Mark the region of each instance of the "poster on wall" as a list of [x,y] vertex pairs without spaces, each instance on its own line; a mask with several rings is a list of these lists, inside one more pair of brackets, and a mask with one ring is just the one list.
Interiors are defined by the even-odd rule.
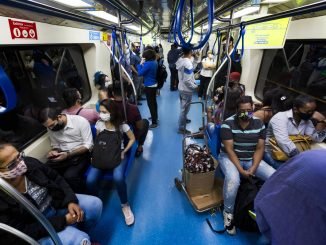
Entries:
[[[276,49],[283,48],[286,38],[288,28],[291,18],[284,18],[280,19],[254,24],[246,26],[246,30],[244,38],[244,49]],[[247,17],[243,17],[241,21],[246,21],[250,20],[255,19],[262,16],[249,16]],[[241,40],[238,47],[241,48]]]
[[16,21],[17,20],[8,19],[10,31],[12,39],[18,39],[16,38],[25,39],[38,39],[37,32],[36,23],[34,22]]

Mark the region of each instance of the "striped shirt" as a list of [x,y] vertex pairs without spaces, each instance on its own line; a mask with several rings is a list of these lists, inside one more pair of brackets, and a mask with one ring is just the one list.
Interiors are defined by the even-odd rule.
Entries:
[[[247,128],[246,129],[242,129],[237,120],[236,116],[234,115],[225,120],[221,126],[221,141],[228,140],[233,140],[233,147],[236,154],[239,160],[252,160],[259,139],[265,140],[266,136],[265,127],[263,123],[259,118],[255,117],[252,118]],[[222,145],[222,152],[226,153],[226,151],[223,142]]]

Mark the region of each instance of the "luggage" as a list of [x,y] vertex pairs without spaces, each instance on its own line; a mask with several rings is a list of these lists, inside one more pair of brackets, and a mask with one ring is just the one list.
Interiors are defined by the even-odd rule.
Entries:
[[166,67],[162,64],[160,64],[160,61],[158,65],[156,80],[157,80],[157,88],[160,89],[163,87],[164,83],[166,80],[168,75],[166,69]]

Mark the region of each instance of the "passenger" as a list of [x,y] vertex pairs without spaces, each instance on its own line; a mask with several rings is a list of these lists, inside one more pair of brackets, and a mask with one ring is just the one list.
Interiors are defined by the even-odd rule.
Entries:
[[158,65],[156,61],[156,56],[155,51],[149,49],[143,53],[143,58],[141,62],[137,67],[138,73],[139,76],[143,76],[144,78],[145,91],[147,102],[150,112],[152,120],[152,124],[148,127],[152,128],[156,128],[158,125],[158,111],[156,98],[157,82],[156,77]]
[[258,110],[254,113],[254,116],[259,118],[260,119],[264,122],[266,129],[268,126],[268,124],[273,115],[279,112],[285,111],[291,109],[292,107],[292,101],[288,94],[282,90],[278,88],[274,88],[265,92],[263,100],[263,107]]
[[191,132],[186,129],[186,123],[191,121],[187,120],[187,115],[190,109],[190,104],[192,100],[192,95],[193,91],[197,88],[194,77],[194,70],[198,63],[198,55],[193,56],[191,49],[183,48],[183,56],[179,58],[176,64],[176,68],[178,71],[179,83],[178,87],[180,96],[180,109],[179,124],[179,128],[178,133],[183,134],[190,134]]
[[[141,115],[137,106],[129,103],[126,100],[126,103],[127,123],[133,127],[135,133],[135,137],[138,142],[138,147],[136,151],[136,157],[138,157],[142,154],[143,150],[143,145],[145,141],[148,132],[149,126],[149,121],[146,119],[142,119]],[[119,109],[122,116],[124,113],[124,108],[123,108],[121,88],[120,86],[115,86],[114,90],[113,91],[114,99]]]
[[111,81],[110,80],[108,76],[100,71],[99,71],[94,74],[94,82],[95,86],[98,90],[98,97],[99,99],[97,103],[96,104],[96,109],[99,113],[99,102],[105,99],[112,98],[112,92],[113,82]]
[[51,150],[47,155],[48,160],[47,164],[52,168],[58,171],[70,185],[73,190],[78,193],[84,193],[85,185],[83,176],[90,163],[90,151],[93,145],[93,142],[91,130],[89,122],[81,116],[75,115],[62,114],[51,108],[46,108],[40,112],[39,121],[46,127],[47,127],[51,143]]
[[205,99],[206,101],[206,94],[208,85],[213,75],[214,71],[216,67],[216,62],[212,53],[212,51],[208,51],[207,54],[208,56],[202,60],[202,68],[200,74],[200,83],[198,91],[198,99],[201,100],[203,96],[204,101]]
[[63,110],[62,113],[64,114],[75,115],[79,115],[83,117],[88,120],[90,124],[95,124],[99,118],[99,114],[97,113],[95,109],[87,108],[83,108],[82,105],[82,97],[79,91],[75,88],[68,88],[64,90],[63,94],[63,98],[67,106],[67,109]]
[[176,63],[179,58],[181,54],[181,51],[178,47],[176,43],[175,43],[171,45],[171,49],[168,53],[168,55],[167,59],[169,64],[170,74],[170,91],[176,91],[178,88],[179,81],[178,76],[178,72],[176,68]]
[[[101,216],[102,208],[102,203],[100,199],[89,195],[75,194],[63,178],[45,164],[43,164],[36,159],[31,157],[25,157],[23,152],[19,152],[14,146],[8,143],[0,143],[0,177],[5,179],[10,185],[23,195],[46,217],[53,227],[63,244],[70,244],[74,245],[87,244],[91,244],[89,235],[86,233],[96,226]],[[47,244],[53,244],[46,229],[24,208],[16,201],[3,192],[0,192],[0,222],[15,228],[36,240],[42,245]],[[10,233],[1,231],[0,234],[2,244],[22,244],[22,240],[18,238]],[[77,226],[82,225],[85,231],[80,230]]]
[[[126,167],[127,161],[125,155],[132,146],[135,141],[135,137],[128,124],[123,123],[123,118],[120,112],[118,107],[113,100],[103,100],[100,105],[100,120],[96,124],[97,134],[103,130],[114,131],[120,130],[121,134],[126,134],[129,140],[125,148],[122,141],[121,148],[121,163],[113,171],[113,178],[117,188],[118,193],[121,203],[122,211],[125,217],[125,221],[128,226],[134,224],[134,216],[132,211],[128,202],[127,191],[127,186],[125,181],[124,172]],[[107,171],[102,170],[92,167],[87,177],[87,188],[91,193],[98,194],[99,188],[98,183],[106,172]]]
[[225,120],[221,127],[222,150],[218,158],[221,169],[225,176],[223,192],[224,202],[224,209],[223,213],[224,219],[224,225],[228,233],[232,235],[236,234],[236,230],[233,221],[234,205],[240,183],[240,177],[249,178],[256,176],[264,180],[268,179],[275,171],[274,169],[262,160],[264,152],[265,132],[265,128],[262,122],[257,118],[253,117],[253,104],[251,96],[243,96],[238,99],[237,104],[237,114]]
[[161,43],[157,46],[159,47],[159,50],[160,60],[161,58],[163,62],[164,58],[164,51],[162,46]]
[[[141,61],[140,54],[140,48],[139,44],[135,43],[132,43],[132,51],[130,59],[130,63],[132,71],[133,80],[138,98],[136,99],[140,100],[141,99],[142,89],[143,77],[139,76],[138,77],[137,65],[139,65]],[[141,105],[140,103],[137,105]]]
[[279,168],[273,176],[267,180],[257,195],[255,201],[255,209],[257,217],[257,222],[260,232],[268,239],[271,244],[286,245],[290,244],[303,245],[309,244],[314,245],[320,245],[325,244],[326,238],[325,228],[326,220],[326,198],[326,173],[325,168],[326,150],[313,150],[304,152],[290,159],[286,164]]
[[[310,136],[314,142],[321,142],[325,139],[326,135],[326,130],[316,131],[313,124],[311,120],[316,108],[316,103],[314,99],[308,96],[304,95],[300,95],[296,97],[293,103],[293,108],[287,111],[277,113],[270,121],[269,126],[267,130],[267,139],[275,137],[277,143],[281,150],[290,158],[300,153],[293,142],[289,138],[290,135],[303,135]],[[271,149],[272,150],[268,140],[267,141],[264,158],[266,162],[275,168],[278,168],[283,162],[272,159]]]

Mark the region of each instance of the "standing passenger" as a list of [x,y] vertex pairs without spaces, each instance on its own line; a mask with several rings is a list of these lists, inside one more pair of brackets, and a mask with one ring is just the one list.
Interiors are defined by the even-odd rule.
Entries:
[[[132,71],[133,79],[133,80],[138,98],[137,97],[138,101],[141,97],[141,90],[143,79],[142,77],[138,75],[137,67],[140,63],[141,62],[140,53],[140,49],[139,44],[135,43],[132,43],[132,50],[130,58],[130,63]],[[139,105],[141,105],[140,102]]]
[[[135,137],[128,124],[123,123],[123,118],[120,112],[118,107],[113,100],[105,100],[100,103],[100,120],[96,124],[97,135],[103,130],[114,131],[119,131],[123,134],[126,134],[129,140],[125,148],[122,141],[121,148],[121,163],[117,167],[113,169],[113,178],[117,188],[118,193],[121,203],[122,211],[125,217],[125,221],[128,226],[134,224],[134,216],[132,211],[128,202],[127,191],[127,186],[125,180],[124,174],[127,162],[125,155],[132,146],[135,141]],[[93,194],[98,194],[99,185],[98,183],[101,178],[105,175],[106,171],[102,170],[92,167],[87,177],[87,187],[89,191]]]
[[178,72],[176,68],[176,63],[180,56],[180,49],[176,48],[178,47],[177,44],[172,44],[171,47],[171,49],[168,53],[168,57],[167,57],[169,65],[170,73],[170,81],[171,79],[170,86],[170,91],[174,91],[177,90],[179,82],[178,76]]
[[144,78],[145,91],[147,102],[150,112],[152,120],[152,125],[151,123],[150,128],[156,128],[158,125],[158,117],[156,95],[157,86],[157,82],[156,78],[158,65],[156,59],[156,55],[155,51],[151,49],[147,49],[143,54],[143,58],[141,62],[137,67],[138,73],[139,76],[143,76]]
[[256,176],[263,180],[267,179],[276,171],[263,160],[265,137],[265,128],[263,122],[253,116],[253,103],[250,96],[241,96],[237,102],[237,114],[225,120],[221,127],[222,150],[218,157],[221,169],[225,176],[223,191],[224,203],[224,209],[223,213],[224,219],[224,225],[228,233],[232,235],[236,234],[236,230],[233,221],[234,205],[240,183],[240,177],[249,178]]
[[192,94],[195,89],[197,89],[197,85],[195,84],[194,73],[194,69],[198,63],[197,59],[199,58],[194,59],[191,49],[183,48],[183,57],[179,58],[176,64],[176,68],[178,71],[179,83],[178,87],[180,96],[180,109],[179,124],[179,128],[178,133],[187,134],[192,133],[186,129],[187,118],[187,115],[190,109],[190,104],[192,100]]
[[201,100],[202,98],[206,99],[206,94],[208,85],[213,75],[213,72],[216,67],[216,63],[213,57],[212,51],[208,51],[207,53],[208,57],[207,57],[202,60],[202,64],[203,68],[201,69],[200,76],[200,85],[198,91],[198,99]]

